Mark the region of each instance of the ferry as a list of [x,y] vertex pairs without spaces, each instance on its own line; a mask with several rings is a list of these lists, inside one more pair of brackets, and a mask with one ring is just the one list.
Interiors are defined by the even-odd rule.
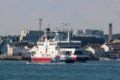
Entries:
[[[38,41],[36,46],[35,46],[30,50],[31,56],[31,60],[32,62],[43,63],[59,62],[63,62],[70,63],[68,62],[72,63],[71,62],[79,61],[81,57],[78,57],[80,56],[76,54],[79,53],[81,50],[81,41],[70,41],[69,36],[69,31],[68,34],[68,39],[65,41],[59,40],[58,38],[58,34],[56,31],[56,36],[54,38],[50,39],[49,40],[47,35],[46,35],[41,38],[42,39]],[[84,58],[88,58],[88,56],[86,57],[85,55]]]

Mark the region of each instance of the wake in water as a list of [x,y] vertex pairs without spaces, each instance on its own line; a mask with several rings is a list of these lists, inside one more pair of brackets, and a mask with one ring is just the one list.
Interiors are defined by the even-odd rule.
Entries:
[[46,65],[50,64],[48,65],[59,64],[67,64],[64,62],[56,62],[48,63],[44,63],[32,62],[28,62],[27,60],[26,64],[38,64],[42,65]]

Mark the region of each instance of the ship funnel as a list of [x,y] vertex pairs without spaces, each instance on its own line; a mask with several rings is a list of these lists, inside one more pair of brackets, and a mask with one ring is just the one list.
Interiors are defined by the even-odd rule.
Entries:
[[45,36],[48,40],[50,37],[50,28],[46,28],[45,33],[44,31],[45,34]]

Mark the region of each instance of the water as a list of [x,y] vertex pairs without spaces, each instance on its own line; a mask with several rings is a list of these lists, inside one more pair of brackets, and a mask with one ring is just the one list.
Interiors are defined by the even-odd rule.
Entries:
[[0,80],[120,80],[120,61],[91,61],[84,63],[65,64],[64,63],[56,64],[27,64],[26,62],[18,61],[0,61]]

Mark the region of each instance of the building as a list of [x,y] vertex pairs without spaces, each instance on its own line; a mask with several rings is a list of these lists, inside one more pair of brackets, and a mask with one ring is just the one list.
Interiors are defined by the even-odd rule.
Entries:
[[72,40],[78,40],[82,42],[82,46],[84,46],[90,44],[104,44],[105,42],[105,41],[104,37],[101,37],[93,35],[80,35],[78,36],[74,36],[73,35]]
[[120,42],[116,41],[118,42],[115,41],[114,43],[109,43],[101,45],[99,44],[91,44],[87,46],[87,50],[88,50],[100,58],[103,57],[111,59],[119,59],[120,57]]
[[96,44],[91,44],[87,46],[87,50],[91,51],[92,53],[93,54],[99,57],[108,57],[109,53],[108,54],[109,50],[109,47],[107,45],[103,44],[104,45]]
[[102,30],[98,30],[86,29],[86,34],[89,35],[93,35],[100,36],[104,36],[104,32]]
[[29,30],[25,31],[22,31],[20,35],[20,42],[25,42],[36,43],[44,33],[43,31],[39,32],[41,31],[32,31],[34,30],[28,31]]
[[7,36],[3,38],[1,43],[0,46],[0,55],[8,53],[7,52],[7,44],[10,44],[11,42],[11,38],[8,36]]
[[22,42],[24,37],[26,37],[26,35],[27,35],[29,31],[28,30],[24,31],[25,30],[21,31],[19,39],[20,42]]
[[10,56],[20,56],[28,58],[30,58],[29,50],[35,45],[30,44],[26,42],[20,42],[22,43],[18,43],[8,44],[7,47],[7,55]]

